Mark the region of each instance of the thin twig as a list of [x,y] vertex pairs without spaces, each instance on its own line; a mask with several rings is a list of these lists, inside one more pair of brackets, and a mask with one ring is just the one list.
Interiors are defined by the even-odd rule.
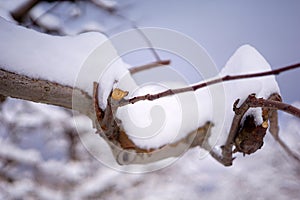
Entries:
[[144,65],[136,67],[130,68],[129,70],[131,74],[137,73],[141,71],[148,70],[156,67],[165,66],[169,65],[171,61],[169,60],[161,60],[163,61],[158,61]]
[[[278,113],[277,109],[270,108],[266,108],[269,110],[268,113],[268,119],[270,123],[269,128],[269,132],[273,135],[277,136],[279,133],[278,117]],[[272,94],[268,99],[269,100],[280,101],[281,103],[282,99],[281,96],[279,94],[275,93],[276,94]]]
[[300,162],[300,157],[291,150],[288,146],[288,144],[287,146],[279,136],[278,137],[274,137],[274,135],[272,135],[274,138],[284,150],[288,155],[297,161]]
[[152,42],[150,40],[142,30],[142,29],[139,28],[136,24],[136,22],[127,17],[122,15],[119,13],[113,13],[117,16],[130,22],[131,26],[140,34],[147,44],[147,45],[155,58],[157,62],[161,61],[161,59],[153,46]]
[[195,91],[201,88],[205,87],[222,82],[240,79],[244,79],[258,77],[272,75],[277,75],[281,73],[282,72],[298,68],[300,67],[300,63],[298,63],[292,65],[274,70],[267,71],[263,72],[246,74],[236,75],[229,75],[219,78],[193,85],[187,87],[175,89],[170,89],[159,93],[153,94],[149,94],[141,96],[137,96],[130,99],[127,99],[123,101],[121,101],[119,106],[124,106],[129,104],[133,104],[139,101],[144,100],[148,100],[152,101],[157,99],[160,98],[172,95],[191,91]]
[[293,106],[282,102],[271,100],[266,100],[262,98],[258,98],[258,99],[254,96],[249,96],[247,100],[247,104],[251,107],[259,107],[277,109],[283,111],[299,118],[300,118],[300,109],[297,108]]
[[[280,137],[279,134],[278,120],[278,116],[277,109],[271,108],[270,107],[269,114],[269,118],[270,124],[269,131],[274,139],[275,139],[287,154],[294,159],[299,162],[300,162],[300,157],[290,149]],[[276,96],[275,99],[271,97],[269,100],[276,100]],[[281,99],[282,98],[278,99],[281,100]]]
[[158,54],[155,50],[152,44],[152,43],[142,30],[133,23],[132,24],[135,29],[143,38],[146,42],[150,49],[150,50],[155,58],[157,62],[158,61],[162,61],[161,60]]

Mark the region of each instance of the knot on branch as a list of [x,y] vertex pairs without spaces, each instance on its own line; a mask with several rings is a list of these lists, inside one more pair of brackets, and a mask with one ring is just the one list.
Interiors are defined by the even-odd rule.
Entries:
[[111,98],[116,101],[120,101],[121,100],[128,95],[128,91],[124,91],[120,89],[116,88],[117,89],[114,89],[111,95]]
[[137,147],[127,135],[123,129],[121,123],[119,119],[115,117],[116,112],[118,108],[124,99],[123,98],[127,96],[128,92],[117,88],[112,91],[108,97],[106,109],[104,111],[100,109],[98,101],[98,83],[94,82],[94,92],[93,96],[95,112],[97,121],[96,124],[98,124],[97,128],[100,132],[102,137],[103,137],[113,144],[118,146],[119,148],[129,150],[127,149],[132,149],[138,152],[147,152],[149,151]]

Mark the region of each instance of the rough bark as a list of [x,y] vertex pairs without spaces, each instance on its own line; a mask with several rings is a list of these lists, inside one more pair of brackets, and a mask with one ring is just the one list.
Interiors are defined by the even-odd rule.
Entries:
[[92,99],[87,93],[79,89],[66,86],[56,83],[45,80],[35,79],[22,75],[0,69],[0,95],[21,99],[40,103],[44,103],[54,105],[76,110],[90,117],[94,115]]

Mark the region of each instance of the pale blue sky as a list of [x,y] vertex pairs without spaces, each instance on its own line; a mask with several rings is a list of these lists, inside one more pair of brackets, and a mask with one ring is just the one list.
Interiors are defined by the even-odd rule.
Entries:
[[[151,1],[133,1],[124,13],[129,17],[136,20],[138,25],[142,27],[159,27],[172,29],[186,34],[194,39],[202,45],[209,53],[219,68],[223,66],[232,53],[241,45],[247,43],[252,45],[257,48],[273,67],[276,68],[295,63],[300,61],[300,1],[296,0],[283,1],[265,0],[240,1],[236,0],[222,1],[200,0],[188,0],[182,1],[162,0],[153,0]],[[279,76],[278,79],[284,100],[291,103],[291,102],[300,100],[300,92],[298,92],[298,87],[300,75],[300,69],[290,72],[288,72]],[[127,4],[128,2],[119,1],[122,3]]]
[[[118,0],[119,4],[119,13],[136,21],[139,27],[156,27],[172,29],[188,35],[195,40],[205,48],[216,64],[218,68],[222,68],[227,60],[238,47],[244,44],[249,44],[255,47],[267,60],[273,68],[281,67],[295,63],[300,62],[300,0],[251,0],[246,1],[234,0],[220,1],[222,0],[183,0],[179,1],[171,0]],[[298,92],[298,88],[300,73],[300,69],[277,76],[284,101],[291,103],[295,101],[300,101],[300,92]],[[85,13],[88,16],[108,27],[108,34],[111,35],[130,28],[128,21],[117,18],[111,18],[104,15],[95,15],[97,7]],[[68,21],[71,25],[78,26],[77,18]],[[14,2],[2,1],[0,5],[7,4],[15,5]],[[183,63],[179,63],[175,67],[180,68]],[[14,0],[17,2],[22,0]],[[83,21],[87,19],[83,17]],[[119,24],[115,22],[119,20]],[[191,78],[192,82],[195,78]]]

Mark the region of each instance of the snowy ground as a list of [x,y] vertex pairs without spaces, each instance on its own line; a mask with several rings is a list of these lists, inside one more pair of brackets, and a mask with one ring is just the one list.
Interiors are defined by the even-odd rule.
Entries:
[[[238,156],[232,167],[226,168],[222,166],[210,157],[200,158],[198,149],[191,150],[171,166],[155,172],[144,174],[129,174],[116,171],[105,166],[95,159],[85,150],[80,142],[76,142],[76,160],[70,158],[68,134],[65,130],[73,130],[71,113],[56,107],[9,99],[2,105],[1,124],[1,148],[0,152],[1,162],[1,172],[13,178],[12,183],[1,178],[0,187],[0,199],[13,199],[33,197],[35,199],[141,199],[192,199],[219,199],[298,199],[300,183],[300,167],[287,156],[270,136],[266,137],[265,144],[261,150],[253,155],[244,157]],[[300,136],[298,132],[300,124],[298,120],[286,115],[281,115],[281,133],[290,146],[299,151]],[[81,118],[82,123],[79,131],[91,134],[89,119],[79,116],[74,116]],[[10,163],[5,163],[5,160],[10,160]]]

